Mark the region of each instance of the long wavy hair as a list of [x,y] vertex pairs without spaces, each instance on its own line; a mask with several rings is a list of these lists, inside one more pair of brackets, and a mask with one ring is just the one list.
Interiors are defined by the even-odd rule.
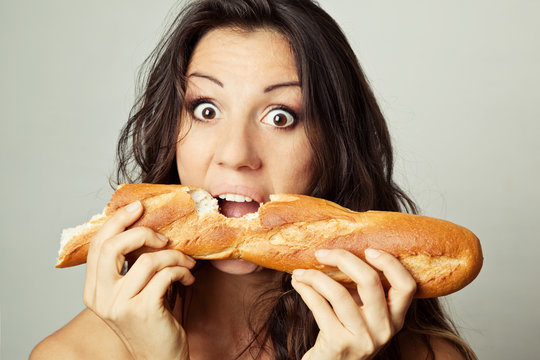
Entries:
[[[232,27],[248,31],[265,28],[279,32],[289,40],[295,59],[302,90],[304,125],[314,156],[314,175],[309,188],[308,194],[330,200],[357,211],[375,210],[417,212],[414,203],[393,181],[393,155],[389,132],[384,118],[356,57],[340,27],[327,13],[311,0],[202,0],[189,2],[175,19],[160,43],[146,61],[142,72],[140,94],[121,133],[117,150],[116,182],[180,183],[176,166],[175,152],[184,100],[187,67],[195,47],[203,35],[215,28]],[[300,359],[314,344],[319,330],[310,311],[290,285],[291,275],[285,274],[271,295],[272,307],[262,327],[253,328],[253,340],[248,350],[270,344],[276,359]],[[438,299],[413,300],[402,330],[417,335],[427,347],[429,357],[435,358],[429,339],[434,336],[447,340],[468,359],[476,359],[472,350],[459,336],[455,326],[445,313]],[[399,333],[377,355],[376,359],[400,359]],[[257,314],[258,307],[254,305],[253,314]]]

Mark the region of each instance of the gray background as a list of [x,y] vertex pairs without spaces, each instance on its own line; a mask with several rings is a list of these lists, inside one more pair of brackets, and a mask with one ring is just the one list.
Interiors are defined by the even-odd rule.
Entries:
[[[344,28],[362,63],[387,118],[396,145],[396,179],[414,197],[424,214],[449,219],[472,229],[482,240],[485,258],[484,270],[471,286],[447,298],[447,306],[481,359],[537,359],[540,313],[539,268],[536,257],[540,249],[539,189],[539,97],[540,71],[539,26],[540,2],[520,0],[472,1],[324,1],[320,2]],[[63,270],[54,269],[61,229],[86,221],[90,215],[101,211],[111,193],[108,182],[114,163],[115,141],[134,99],[136,70],[159,39],[178,6],[171,0],[152,1],[132,0],[94,1],[52,0],[2,1],[0,6],[1,202],[1,290],[0,307],[2,359],[25,359],[37,342],[67,322],[82,309],[84,266]]]

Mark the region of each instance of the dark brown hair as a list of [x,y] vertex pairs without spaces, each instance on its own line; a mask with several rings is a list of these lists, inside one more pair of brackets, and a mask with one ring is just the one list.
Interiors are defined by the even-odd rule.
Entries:
[[[372,209],[416,212],[415,205],[393,181],[393,154],[387,125],[358,61],[345,36],[336,22],[314,2],[309,0],[203,0],[190,2],[177,17],[159,45],[147,60],[148,72],[143,74],[141,94],[133,107],[129,120],[122,131],[118,147],[117,182],[178,183],[180,178],[175,165],[175,151],[185,91],[185,72],[194,49],[201,37],[210,30],[220,27],[232,27],[247,31],[263,28],[270,28],[284,35],[290,42],[302,87],[303,111],[302,119],[314,154],[314,174],[309,191],[310,195],[325,198],[357,211]],[[318,329],[311,313],[290,284],[290,276],[284,274],[271,311],[262,329],[254,329],[254,345],[271,343],[276,359],[300,359],[316,340]],[[404,329],[421,337],[433,358],[429,338],[433,335],[449,340],[467,359],[476,358],[470,348],[459,338],[455,327],[445,315],[437,299],[413,301],[406,318]],[[400,359],[399,337],[395,336],[377,355],[377,359]]]

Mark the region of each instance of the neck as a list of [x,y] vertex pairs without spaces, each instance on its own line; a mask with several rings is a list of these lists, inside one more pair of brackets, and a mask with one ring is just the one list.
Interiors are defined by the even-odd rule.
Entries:
[[250,320],[255,321],[252,325],[258,327],[267,315],[271,304],[261,304],[256,308],[257,313],[250,319],[250,312],[255,304],[265,292],[275,287],[276,282],[280,280],[280,273],[267,269],[247,275],[234,275],[221,272],[208,263],[203,265],[195,274],[196,280],[194,284],[187,292],[185,322],[186,330],[209,335],[217,333],[222,334],[229,334],[234,337],[241,336],[245,339]]

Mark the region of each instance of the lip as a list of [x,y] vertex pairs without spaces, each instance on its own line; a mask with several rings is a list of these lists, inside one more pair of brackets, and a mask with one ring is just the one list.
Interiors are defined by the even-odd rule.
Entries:
[[263,203],[265,199],[262,193],[248,186],[242,185],[222,184],[218,184],[220,185],[213,186],[210,190],[211,195],[214,197],[224,194],[234,194],[241,195],[249,197],[255,201],[259,203]]

